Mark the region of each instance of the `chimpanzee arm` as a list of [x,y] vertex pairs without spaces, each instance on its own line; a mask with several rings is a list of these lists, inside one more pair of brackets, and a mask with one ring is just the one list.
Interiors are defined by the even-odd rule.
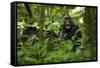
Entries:
[[64,26],[63,25],[65,24],[61,25],[61,29],[60,27],[58,35],[60,37],[63,37],[64,32],[63,28]]

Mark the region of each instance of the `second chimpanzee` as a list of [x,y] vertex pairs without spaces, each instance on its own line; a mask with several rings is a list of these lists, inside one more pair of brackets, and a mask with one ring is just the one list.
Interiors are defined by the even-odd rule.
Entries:
[[[65,18],[64,16],[64,20],[61,26],[59,34],[60,37],[66,40],[71,40],[74,46],[73,47],[73,51],[76,51],[76,48],[80,46],[81,45],[81,41],[76,41],[78,40],[82,37],[81,32],[80,30],[79,32],[79,26],[74,24],[71,17],[70,16],[66,16]],[[73,38],[74,36],[74,40]]]
[[37,35],[38,29],[35,27],[30,27],[32,26],[28,27],[30,26],[26,27],[27,28],[23,31],[21,41],[24,42],[30,42],[34,40],[38,40]]

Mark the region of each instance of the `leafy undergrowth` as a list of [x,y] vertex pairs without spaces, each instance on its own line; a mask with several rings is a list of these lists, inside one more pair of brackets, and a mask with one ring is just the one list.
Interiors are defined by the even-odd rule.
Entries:
[[96,47],[84,47],[82,44],[81,46],[77,48],[75,52],[73,52],[73,45],[71,41],[70,40],[66,41],[59,39],[55,39],[51,41],[47,39],[45,41],[44,39],[41,43],[41,41],[37,41],[37,42],[33,44],[34,43],[21,43],[21,47],[17,49],[17,58],[18,56],[17,60],[19,64],[34,64],[45,63],[49,63],[64,62],[69,62],[80,61],[84,61],[95,60],[96,59],[95,54],[95,50],[94,48]]

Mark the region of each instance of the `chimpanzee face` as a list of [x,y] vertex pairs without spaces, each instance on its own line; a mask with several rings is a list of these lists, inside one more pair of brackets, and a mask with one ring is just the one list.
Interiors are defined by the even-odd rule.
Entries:
[[66,19],[65,18],[64,23],[66,29],[70,29],[71,27],[71,23],[70,19]]
[[68,25],[70,24],[70,20],[66,19],[68,20],[65,20],[65,24]]

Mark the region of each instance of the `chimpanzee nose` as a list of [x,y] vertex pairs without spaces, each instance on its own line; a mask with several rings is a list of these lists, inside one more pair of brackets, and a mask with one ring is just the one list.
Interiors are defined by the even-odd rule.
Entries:
[[70,21],[65,22],[68,24],[70,24]]
[[69,25],[69,23],[65,23],[68,25]]
[[67,22],[65,23],[68,25],[71,23]]

